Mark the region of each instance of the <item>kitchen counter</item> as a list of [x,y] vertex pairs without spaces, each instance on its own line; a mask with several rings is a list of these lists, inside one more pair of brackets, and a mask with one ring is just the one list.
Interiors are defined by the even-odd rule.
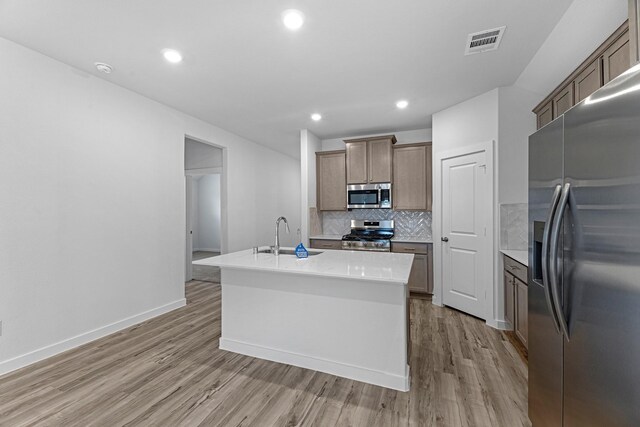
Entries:
[[528,267],[528,251],[524,250],[500,250],[501,253]]
[[387,282],[405,286],[409,277],[413,260],[413,254],[381,252],[326,250],[310,249],[322,253],[318,255],[312,255],[305,259],[299,259],[292,255],[281,255],[277,257],[271,254],[260,253],[254,255],[251,250],[247,250],[194,261],[193,264],[200,265],[217,266],[223,268],[229,268],[244,269],[329,277],[336,277],[359,280]]
[[220,349],[259,358],[323,372],[397,390],[408,391],[410,384],[408,350],[410,344],[409,323],[409,290],[407,285],[414,254],[355,251],[327,250],[305,259],[298,259],[293,255],[253,254],[251,249],[196,261],[193,264],[219,266],[221,270],[221,328]]
[[432,239],[428,238],[419,237],[411,236],[394,236],[391,240],[391,242],[404,243],[422,243],[431,244],[433,243]]

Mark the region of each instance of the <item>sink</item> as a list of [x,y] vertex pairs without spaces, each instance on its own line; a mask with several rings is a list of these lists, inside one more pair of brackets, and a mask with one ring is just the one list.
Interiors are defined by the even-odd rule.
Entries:
[[[280,249],[279,254],[282,255],[294,255],[295,257],[295,251],[291,249]],[[270,248],[265,248],[267,249],[262,249],[258,251],[258,253],[273,254],[273,250]],[[308,255],[311,256],[318,255],[322,253],[322,251],[320,251],[308,250]]]

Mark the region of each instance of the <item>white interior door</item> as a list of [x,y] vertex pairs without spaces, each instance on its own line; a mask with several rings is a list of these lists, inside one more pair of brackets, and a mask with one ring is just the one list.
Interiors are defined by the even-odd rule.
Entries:
[[442,259],[443,303],[447,305],[486,320],[487,287],[491,281],[487,279],[487,270],[491,270],[488,241],[492,237],[487,233],[488,223],[491,219],[491,181],[487,175],[486,151],[483,150],[441,159],[442,187]]

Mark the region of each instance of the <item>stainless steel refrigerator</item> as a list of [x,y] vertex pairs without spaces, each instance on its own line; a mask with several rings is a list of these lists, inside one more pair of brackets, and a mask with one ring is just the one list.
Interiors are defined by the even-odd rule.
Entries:
[[529,312],[529,416],[534,426],[640,426],[640,68],[636,67],[602,88],[563,115],[531,136],[529,142],[529,275],[528,282]]

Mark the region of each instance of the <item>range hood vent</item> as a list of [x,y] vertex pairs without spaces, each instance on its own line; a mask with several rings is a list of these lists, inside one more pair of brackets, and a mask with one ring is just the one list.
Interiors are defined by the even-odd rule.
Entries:
[[505,30],[506,26],[501,27],[474,33],[468,35],[467,43],[465,51],[465,55],[489,51],[498,49],[500,43]]

